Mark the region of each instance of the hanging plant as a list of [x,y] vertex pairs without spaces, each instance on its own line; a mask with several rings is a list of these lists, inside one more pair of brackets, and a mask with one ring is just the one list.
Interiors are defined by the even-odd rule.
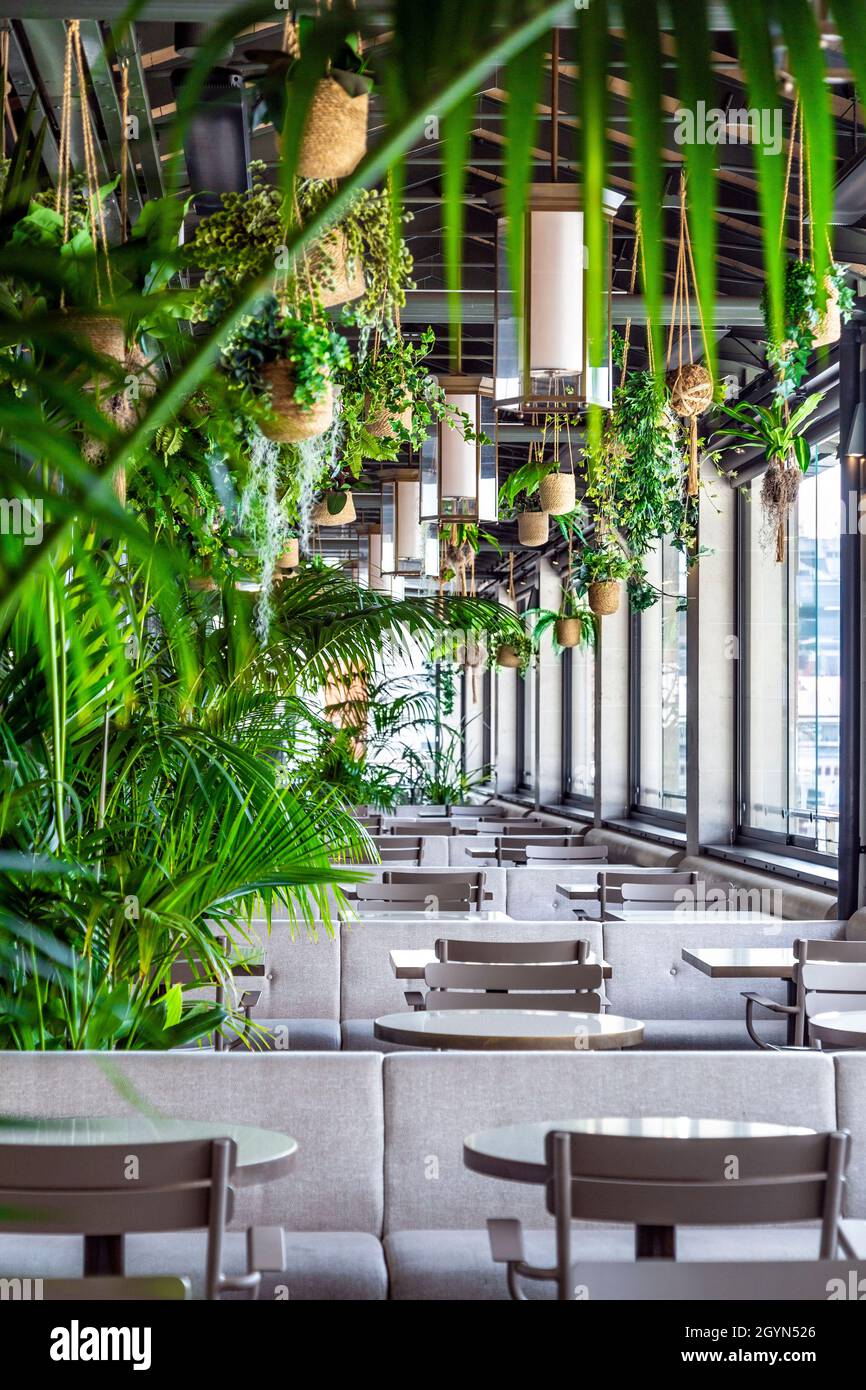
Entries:
[[545,633],[550,633],[554,651],[558,654],[565,650],[583,646],[595,645],[596,627],[594,615],[579,599],[571,588],[563,584],[561,605],[558,610],[540,608],[530,611],[533,620],[532,635],[534,646],[538,648]]
[[525,631],[520,636],[510,633],[507,641],[500,642],[493,648],[494,658],[494,664],[505,669],[516,669],[521,676],[525,676],[530,668],[534,652],[532,637]]
[[586,595],[591,612],[599,616],[605,616],[616,612],[619,606],[621,582],[629,578],[633,567],[632,559],[612,543],[606,543],[594,548],[586,548],[580,556],[574,572],[575,589],[578,595]]
[[277,442],[291,442],[320,435],[328,428],[333,417],[333,397],[332,378],[349,360],[348,344],[325,320],[317,317],[309,301],[294,312],[282,309],[274,296],[267,296],[256,316],[245,319],[223,352],[223,366],[234,383],[249,387],[258,400],[267,395],[270,412],[262,417],[261,428],[266,437]]
[[824,392],[812,394],[791,414],[787,400],[777,397],[769,407],[746,403],[723,407],[723,413],[734,422],[734,429],[730,431],[735,447],[760,447],[767,465],[761,491],[761,501],[765,522],[761,538],[765,548],[772,543],[777,563],[785,560],[788,516],[797,499],[801,477],[808,471],[810,460],[809,446],[800,431],[804,423],[815,411],[823,398]]
[[313,509],[312,520],[314,525],[329,527],[339,526],[356,521],[356,512],[352,492],[346,488],[334,488],[329,490]]
[[[794,153],[798,155],[799,166],[797,224],[799,244],[797,257],[788,260],[785,273],[782,339],[775,331],[770,310],[769,287],[765,285],[762,295],[762,307],[767,337],[767,363],[777,376],[776,394],[786,400],[796,391],[806,377],[810,355],[815,349],[839,341],[842,323],[851,320],[856,295],[846,279],[846,268],[834,262],[829,236],[827,242],[829,265],[823,285],[819,287],[815,273],[814,219],[812,211],[810,156],[804,133],[803,113],[798,92],[794,107],[779,234],[780,253],[784,243]],[[808,224],[811,243],[808,257],[804,245],[804,228]]]
[[424,364],[435,343],[433,330],[428,328],[414,341],[403,337],[398,328],[390,337],[377,334],[371,349],[347,362],[339,376],[343,416],[354,425],[354,432],[345,442],[346,455],[357,458],[367,441],[380,441],[367,456],[393,460],[404,443],[420,447],[427,435],[431,423],[445,414],[444,394]]
[[799,387],[807,374],[809,357],[816,348],[838,340],[843,322],[848,322],[852,316],[855,298],[854,290],[846,281],[846,267],[833,263],[828,273],[825,286],[825,304],[823,310],[819,307],[819,295],[813,267],[807,260],[791,259],[786,265],[784,308],[784,336],[780,341],[773,332],[770,316],[768,289],[765,285],[762,297],[762,308],[767,338],[766,353],[768,364],[778,377],[776,393],[783,398],[790,397]]
[[[695,497],[699,491],[697,418],[711,407],[714,397],[714,384],[711,374],[702,363],[695,361],[690,308],[690,287],[696,291],[696,277],[688,217],[685,173],[681,173],[678,254],[674,281],[673,308],[666,351],[667,383],[671,408],[676,415],[688,421],[689,438],[688,497]],[[708,360],[708,345],[699,295],[695,294],[700,316],[703,353]],[[674,340],[678,335],[676,367],[672,367],[674,352]]]
[[[312,274],[319,286],[324,305],[347,302],[341,315],[343,322],[364,328],[378,327],[386,332],[395,325],[406,302],[406,291],[412,287],[413,259],[406,240],[394,227],[390,188],[363,190],[354,197],[327,234],[317,242],[310,256]],[[298,207],[303,223],[317,215],[333,199],[333,183],[317,180],[304,180],[298,185]],[[342,285],[348,281],[355,290],[361,281],[359,293],[342,293]],[[404,225],[412,220],[412,213],[404,212],[400,218]]]
[[[354,171],[366,152],[369,96],[373,81],[358,35],[352,35],[335,45],[328,64],[328,75],[317,83],[307,112],[298,160],[297,172],[300,177],[331,180],[345,177]],[[284,51],[250,50],[246,56],[252,61],[264,60],[266,67],[254,80],[252,126],[269,121],[274,125],[279,145],[288,113],[290,89],[302,48],[312,37],[315,24],[313,17],[302,17],[297,27],[287,20],[284,33]]]

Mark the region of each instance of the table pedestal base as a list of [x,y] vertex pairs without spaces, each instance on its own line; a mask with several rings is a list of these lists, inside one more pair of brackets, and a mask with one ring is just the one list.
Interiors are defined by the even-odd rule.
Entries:
[[676,1259],[676,1241],[675,1228],[667,1226],[649,1226],[644,1225],[636,1227],[635,1236],[636,1259]]
[[90,1235],[84,1237],[84,1252],[83,1271],[85,1277],[114,1276],[120,1277],[124,1276],[125,1237],[121,1235]]

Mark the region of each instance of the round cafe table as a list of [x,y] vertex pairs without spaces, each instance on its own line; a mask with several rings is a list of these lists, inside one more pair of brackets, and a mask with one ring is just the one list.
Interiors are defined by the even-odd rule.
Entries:
[[434,1049],[476,1050],[589,1050],[616,1049],[639,1044],[643,1040],[644,1025],[641,1021],[610,1014],[492,1008],[488,1009],[404,1012],[387,1015],[374,1020],[374,1036],[384,1041]]
[[[722,1139],[734,1142],[741,1139],[812,1134],[811,1129],[758,1122],[679,1117],[608,1117],[576,1118],[516,1124],[478,1131],[467,1136],[464,1141],[463,1156],[465,1166],[475,1172],[505,1180],[544,1186],[548,1178],[545,1151],[546,1135],[552,1131],[653,1139]],[[636,1258],[675,1258],[675,1227],[638,1225],[635,1229]]]
[[836,1047],[866,1048],[866,1010],[855,1011],[830,1011],[818,1014],[808,1020],[809,1038]]
[[[134,1152],[136,1147],[154,1143],[227,1138],[235,1142],[238,1156],[231,1184],[236,1187],[250,1187],[282,1178],[292,1171],[298,1150],[297,1141],[289,1136],[250,1125],[136,1115],[127,1117],[53,1118],[2,1127],[0,1143],[80,1148],[122,1144]],[[84,1275],[124,1275],[124,1236],[116,1234],[90,1234],[84,1236]]]

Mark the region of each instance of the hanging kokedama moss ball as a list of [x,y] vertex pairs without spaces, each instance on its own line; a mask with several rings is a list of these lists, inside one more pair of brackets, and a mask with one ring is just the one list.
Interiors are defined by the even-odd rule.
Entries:
[[714,390],[712,376],[702,364],[692,362],[687,363],[668,373],[666,378],[670,391],[671,406],[677,415],[686,418],[696,417],[704,413],[713,404]]
[[699,488],[698,473],[698,446],[697,419],[713,404],[714,388],[712,377],[705,367],[698,363],[690,362],[680,366],[667,374],[666,380],[670,391],[670,405],[677,415],[689,420],[689,462],[687,492],[689,497],[696,496]]
[[801,478],[800,468],[794,463],[787,466],[772,462],[765,473],[761,490],[761,502],[768,531],[775,540],[775,556],[778,563],[784,562],[786,550],[786,528],[788,515],[797,500]]

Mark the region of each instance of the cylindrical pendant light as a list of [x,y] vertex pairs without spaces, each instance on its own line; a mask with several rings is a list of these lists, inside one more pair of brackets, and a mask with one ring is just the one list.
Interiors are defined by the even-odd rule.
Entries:
[[487,196],[497,215],[497,262],[495,308],[495,407],[519,413],[582,412],[589,404],[611,407],[612,377],[610,354],[610,301],[612,221],[625,196],[604,190],[603,207],[608,229],[603,282],[606,347],[600,365],[590,365],[586,325],[587,261],[581,188],[574,184],[555,182],[530,186],[524,218],[524,270],[522,314],[511,290],[507,257],[508,228],[502,189]]
[[420,520],[420,473],[418,469],[395,469],[382,484],[381,526],[381,574],[409,577],[435,577],[438,573],[438,529]]
[[[449,410],[445,419],[437,422],[421,448],[421,521],[438,525],[448,522],[463,521],[467,523],[494,522],[498,519],[498,482],[496,448],[494,441],[495,421],[492,378],[459,374],[438,378]],[[474,438],[465,438],[456,412],[468,417]],[[448,422],[449,416],[459,421],[454,429]],[[481,435],[490,439],[491,443],[480,443]]]

